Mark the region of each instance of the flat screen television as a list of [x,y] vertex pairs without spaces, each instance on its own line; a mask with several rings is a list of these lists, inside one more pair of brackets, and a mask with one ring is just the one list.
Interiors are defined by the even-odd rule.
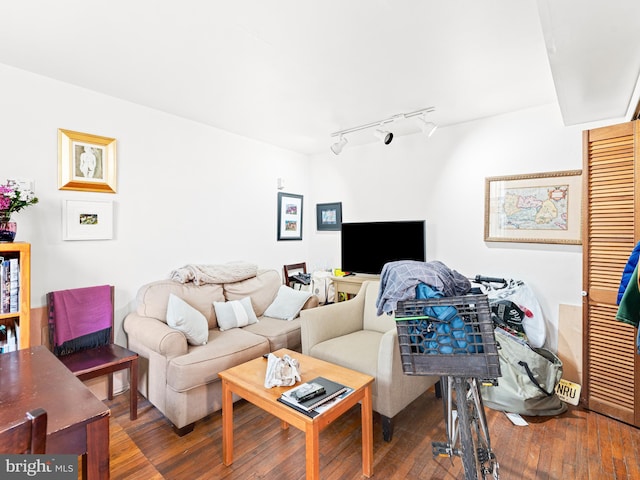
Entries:
[[342,223],[341,232],[341,270],[348,272],[379,275],[385,263],[400,260],[407,260],[426,261],[425,228],[425,221],[416,221],[362,222]]

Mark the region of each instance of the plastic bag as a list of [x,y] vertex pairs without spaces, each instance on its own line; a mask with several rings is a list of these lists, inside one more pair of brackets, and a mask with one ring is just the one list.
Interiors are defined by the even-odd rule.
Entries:
[[290,386],[301,380],[298,368],[299,368],[299,364],[297,360],[292,358],[288,355],[285,355],[281,358],[270,352],[267,359],[267,367],[264,386],[268,388],[279,386]]
[[334,302],[335,294],[335,287],[331,278],[331,272],[317,271],[312,274],[311,286],[312,284],[312,293],[318,297],[319,303],[323,305]]
[[488,288],[486,292],[493,312],[501,321],[514,330],[524,332],[530,345],[535,348],[541,348],[546,342],[546,326],[540,305],[531,289],[523,281],[509,280],[508,286],[500,288]]

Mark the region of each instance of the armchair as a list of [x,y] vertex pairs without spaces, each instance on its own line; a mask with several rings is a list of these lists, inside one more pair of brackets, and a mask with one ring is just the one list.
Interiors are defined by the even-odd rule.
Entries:
[[358,293],[353,299],[301,312],[301,331],[302,353],[367,374],[375,378],[373,385],[373,410],[381,415],[384,441],[391,441],[393,433],[393,417],[428,389],[439,381],[438,376],[410,376],[403,373],[394,317],[387,315],[377,316],[376,301],[379,288],[379,281],[365,281]]

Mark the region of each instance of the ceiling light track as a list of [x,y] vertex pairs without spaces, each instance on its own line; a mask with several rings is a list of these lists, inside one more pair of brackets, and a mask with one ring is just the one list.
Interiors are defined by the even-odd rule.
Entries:
[[386,145],[390,144],[393,138],[393,133],[388,131],[384,128],[385,124],[390,124],[395,122],[401,120],[417,117],[418,125],[425,134],[430,137],[436,129],[437,125],[426,120],[426,114],[435,111],[435,107],[428,107],[423,109],[418,110],[408,113],[400,113],[384,119],[366,124],[353,127],[335,132],[330,135],[332,137],[338,137],[338,141],[331,146],[332,152],[337,155],[341,153],[342,150],[348,141],[345,135],[372,128],[376,128],[374,135],[382,141]]

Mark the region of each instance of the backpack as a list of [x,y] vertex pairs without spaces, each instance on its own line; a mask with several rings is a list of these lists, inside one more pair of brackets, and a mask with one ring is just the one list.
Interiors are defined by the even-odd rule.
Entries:
[[532,348],[524,341],[496,327],[495,334],[497,343],[501,374],[497,386],[482,386],[481,391],[484,405],[492,409],[529,416],[549,416],[558,415],[566,411],[567,405],[556,395],[555,388],[562,376],[563,370],[562,361],[552,352],[543,348]]

